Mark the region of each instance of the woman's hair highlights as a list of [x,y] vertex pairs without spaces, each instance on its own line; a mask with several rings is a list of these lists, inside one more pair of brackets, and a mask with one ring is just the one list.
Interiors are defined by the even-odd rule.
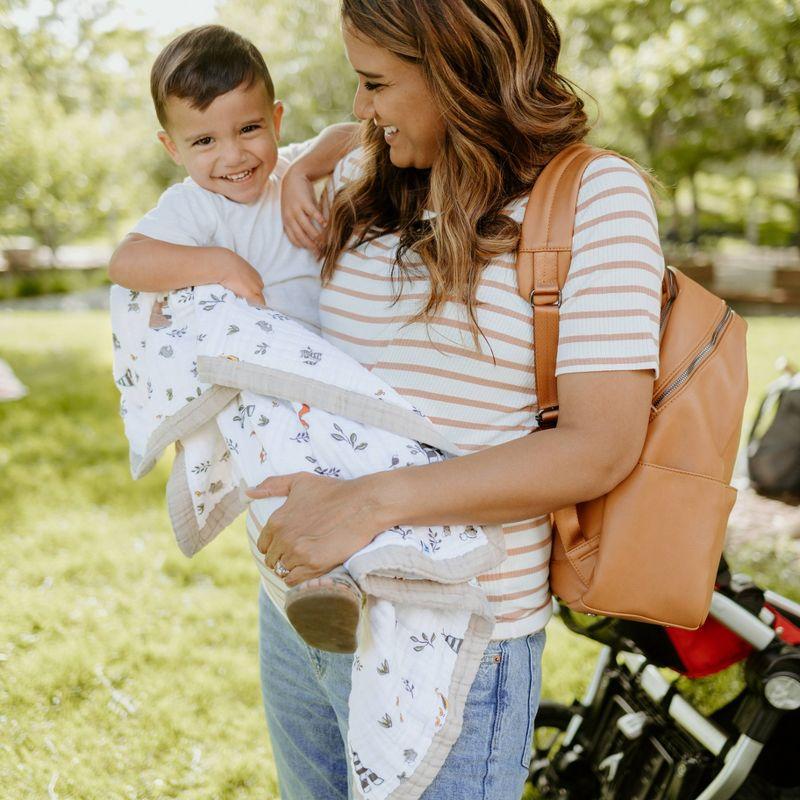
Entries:
[[[396,265],[401,279],[418,273],[421,260],[431,284],[428,301],[415,318],[430,319],[447,299],[467,304],[473,334],[478,335],[474,310],[475,294],[483,267],[495,256],[516,249],[519,225],[502,212],[509,201],[527,193],[544,165],[562,148],[584,138],[589,127],[583,104],[570,83],[556,71],[561,40],[554,20],[539,0],[342,0],[342,23],[358,35],[421,67],[446,124],[445,142],[431,170],[393,167],[382,131],[367,119],[361,135],[365,151],[363,174],[340,190],[332,205],[322,275],[328,282],[343,249],[389,232],[397,232],[400,239]],[[426,208],[436,211],[434,216],[422,214]],[[417,268],[408,256],[416,253]]]

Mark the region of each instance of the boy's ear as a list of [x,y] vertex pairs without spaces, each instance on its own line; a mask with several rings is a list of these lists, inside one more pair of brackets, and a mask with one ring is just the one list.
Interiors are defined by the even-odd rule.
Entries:
[[273,106],[273,123],[276,139],[280,140],[280,129],[284,108],[282,102],[276,99]]
[[166,131],[161,131],[157,132],[157,137],[169,155],[176,164],[182,165],[180,154],[174,142]]

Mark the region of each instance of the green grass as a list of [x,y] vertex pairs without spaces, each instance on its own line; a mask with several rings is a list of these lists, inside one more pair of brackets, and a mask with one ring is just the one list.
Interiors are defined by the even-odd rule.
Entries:
[[97,288],[110,285],[105,267],[83,269],[41,268],[17,272],[0,272],[0,300],[8,300],[52,294],[61,294]]
[[[118,395],[110,377],[110,329],[104,313],[6,313],[0,316],[0,352],[31,390],[27,399],[0,405],[0,672],[0,797],[12,800],[49,797],[100,800],[276,798],[276,780],[260,703],[257,669],[256,576],[240,524],[192,560],[184,559],[172,541],[162,495],[168,465],[162,461],[150,476],[133,484],[127,469],[127,448],[117,410]],[[566,701],[583,690],[596,646],[553,623],[545,656],[545,695]],[[755,318],[750,326],[751,396],[756,397],[772,377],[772,361],[783,352],[800,362],[800,318]],[[759,579],[770,580],[775,563],[763,558],[756,563]],[[704,691],[717,697],[731,685],[728,681]]]

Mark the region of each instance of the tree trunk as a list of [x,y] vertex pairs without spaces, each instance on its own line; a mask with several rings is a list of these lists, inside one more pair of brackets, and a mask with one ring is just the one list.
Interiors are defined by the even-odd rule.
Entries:
[[795,247],[800,248],[800,161],[796,161],[795,165],[796,183],[797,181],[795,197],[795,217],[794,230],[791,242]]
[[676,200],[677,186],[670,185],[665,188],[669,194],[671,206],[671,212],[667,229],[665,235],[665,239],[669,242],[676,244],[680,243],[680,236],[681,220]]
[[698,191],[695,172],[691,172],[688,177],[689,186],[691,195],[692,208],[691,212],[689,240],[693,245],[697,245],[699,241],[700,229],[700,211]]

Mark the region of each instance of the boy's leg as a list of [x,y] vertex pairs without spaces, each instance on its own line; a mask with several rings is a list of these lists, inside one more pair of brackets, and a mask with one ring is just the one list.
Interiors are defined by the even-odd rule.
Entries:
[[320,654],[307,647],[273,605],[262,588],[259,595],[260,617],[260,662],[263,699],[278,776],[282,800],[308,800],[314,798],[345,800],[348,796],[348,772],[345,746],[340,725],[341,708],[335,707],[323,680],[326,670]]

